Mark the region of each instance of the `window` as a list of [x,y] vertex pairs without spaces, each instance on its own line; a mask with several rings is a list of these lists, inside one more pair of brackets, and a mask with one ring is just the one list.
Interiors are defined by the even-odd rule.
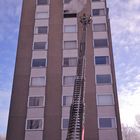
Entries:
[[95,39],[94,42],[94,47],[98,48],[99,47],[107,47],[108,46],[107,39]]
[[96,78],[97,84],[111,84],[111,75],[110,74],[106,74],[104,75],[96,75]]
[[104,23],[100,24],[93,24],[93,31],[96,32],[102,32],[106,31],[106,24]]
[[44,19],[48,18],[48,13],[46,12],[37,12],[35,17],[37,18],[35,19]]
[[77,17],[77,14],[76,13],[72,13],[70,14],[69,12],[69,14],[64,11],[65,13],[64,14],[64,18],[72,18]]
[[32,77],[31,80],[31,86],[45,86],[45,77]]
[[99,128],[115,128],[116,126],[115,118],[99,118]]
[[64,2],[65,4],[70,2],[72,0],[64,0]]
[[44,5],[48,4],[48,0],[37,0],[37,5]]
[[28,103],[29,107],[42,107],[44,104],[44,97],[42,96],[38,96],[40,97],[29,97],[29,102]]
[[72,102],[72,96],[63,96],[63,106],[70,106]]
[[47,42],[34,42],[34,50],[42,50],[47,48]]
[[114,103],[113,99],[113,95],[109,94],[105,95],[97,95],[97,104],[100,105],[113,105]]
[[35,27],[35,34],[47,34],[48,27],[46,26],[38,26],[40,27]]
[[75,81],[75,76],[64,76],[63,79],[63,85],[66,86],[73,86]]
[[26,126],[27,130],[42,130],[43,128],[43,123],[42,119],[30,119],[32,120],[27,120],[27,125]]
[[64,41],[64,49],[73,49],[77,48],[77,46],[76,41]]
[[45,67],[46,65],[46,59],[33,59],[32,63],[32,67]]
[[64,67],[72,67],[77,66],[77,58],[64,58]]
[[109,64],[109,56],[95,56],[95,64],[98,65],[105,64]]
[[93,16],[104,16],[105,14],[105,9],[94,9],[92,10]]
[[70,33],[75,32],[76,32],[76,25],[64,25],[64,32]]
[[67,129],[69,124],[69,119],[63,119],[62,126],[63,129]]

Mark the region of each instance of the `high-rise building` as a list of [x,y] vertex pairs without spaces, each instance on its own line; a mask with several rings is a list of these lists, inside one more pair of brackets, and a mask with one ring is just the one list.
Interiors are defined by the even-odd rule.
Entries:
[[[13,85],[11,101],[7,134],[6,140],[66,140],[67,131],[69,119],[69,114],[70,106],[72,101],[74,82],[76,74],[77,65],[78,49],[82,36],[82,26],[80,22],[80,17],[84,13],[87,15],[91,15],[92,20],[91,24],[87,26],[86,41],[86,62],[85,73],[86,77],[85,82],[85,130],[84,128],[85,136],[84,140],[122,140],[118,102],[114,66],[112,47],[110,25],[106,0],[80,0],[73,0],[73,3],[69,0],[23,0],[23,3],[18,44],[16,62]],[[84,2],[78,6],[78,1]],[[78,13],[74,9],[77,5]]]

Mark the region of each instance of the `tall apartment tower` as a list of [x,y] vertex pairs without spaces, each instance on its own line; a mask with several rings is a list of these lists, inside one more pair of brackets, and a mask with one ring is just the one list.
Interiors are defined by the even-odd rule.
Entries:
[[[66,140],[67,131],[69,119],[69,112],[73,94],[74,82],[76,74],[77,65],[78,49],[81,40],[82,26],[79,19],[85,13],[87,15],[91,15],[92,20],[91,24],[87,26],[86,43],[86,64],[85,73],[86,77],[85,82],[85,133],[84,140],[122,140],[118,102],[113,57],[111,38],[110,25],[108,14],[108,9],[106,4],[106,0],[88,0],[81,12],[77,13],[73,11],[64,11],[64,7],[68,7],[70,5],[69,0],[23,0],[23,3],[18,44],[16,62],[13,85],[11,101],[7,134],[6,140]],[[72,0],[76,2],[78,0]],[[73,8],[76,5],[72,5]]]

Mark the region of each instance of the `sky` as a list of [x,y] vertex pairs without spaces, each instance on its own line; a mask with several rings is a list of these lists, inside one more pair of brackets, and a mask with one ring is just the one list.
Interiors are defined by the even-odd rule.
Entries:
[[[113,47],[115,66],[117,82],[118,93],[120,110],[121,120],[122,123],[129,126],[135,126],[135,116],[140,113],[140,71],[140,25],[139,27],[140,21],[140,0],[109,0],[107,1],[110,13],[111,28],[112,32]],[[7,124],[9,109],[13,77],[15,62],[17,44],[19,27],[20,16],[21,4],[21,0],[0,0],[0,24],[1,28],[0,29],[0,59],[2,60],[0,63],[0,136],[4,136],[6,134]]]

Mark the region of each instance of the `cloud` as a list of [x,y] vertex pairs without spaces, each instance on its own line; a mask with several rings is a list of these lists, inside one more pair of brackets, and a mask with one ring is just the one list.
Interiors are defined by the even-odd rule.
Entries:
[[139,55],[140,53],[140,45],[139,47],[140,41],[140,26],[139,28],[140,17],[139,12],[140,14],[140,1],[138,0],[108,0],[108,3],[110,10],[111,25],[113,42],[113,47],[115,59],[116,72],[118,89],[120,107],[120,111],[122,123],[124,123],[130,126],[135,124],[135,115],[140,113],[139,111],[140,101],[139,103],[140,95],[140,71],[139,73],[140,67]]
[[[4,136],[6,132],[9,108],[11,92],[12,82],[13,72],[14,70],[15,58],[17,43],[18,32],[21,7],[21,0],[0,0],[0,10],[1,8],[0,17],[0,22],[1,26],[0,31],[0,50],[1,48],[0,55],[0,59],[2,60],[0,64],[0,135]],[[1,137],[0,140],[2,139]]]
[[4,91],[0,91],[0,134],[4,136],[6,133],[7,126],[8,116],[9,110],[10,96],[10,91],[6,91],[2,90]]

